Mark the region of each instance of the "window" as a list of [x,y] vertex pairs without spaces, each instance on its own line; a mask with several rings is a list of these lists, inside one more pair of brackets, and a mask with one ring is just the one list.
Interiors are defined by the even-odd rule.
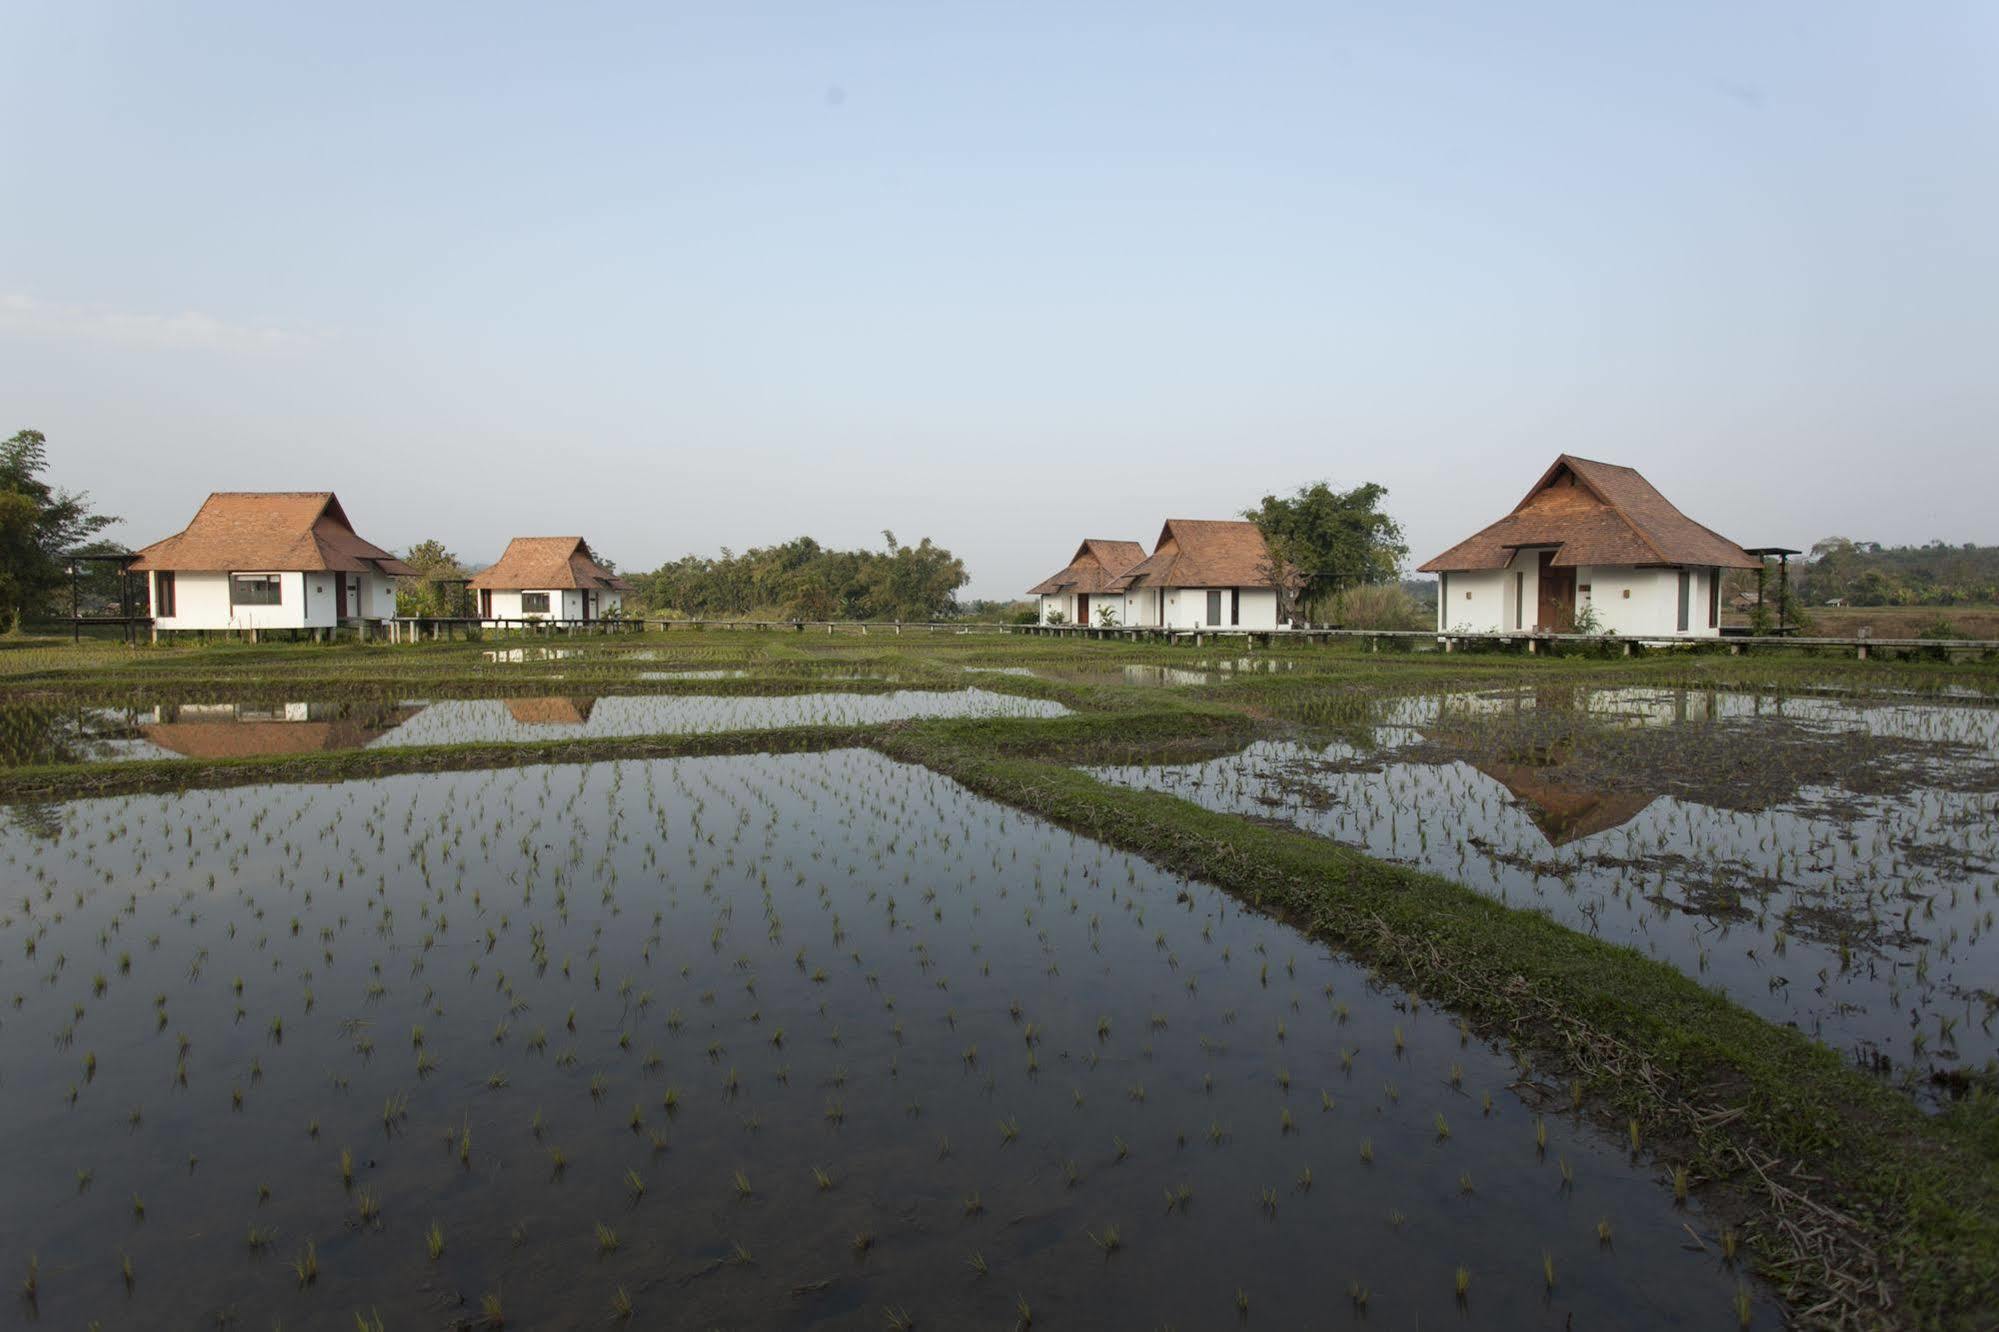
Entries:
[[522,592],[520,598],[522,615],[549,613],[550,605],[549,592]]
[[1720,568],[1711,568],[1708,573],[1709,606],[1708,611],[1708,628],[1719,628],[1719,595],[1721,580]]
[[1690,572],[1682,568],[1678,574],[1677,631],[1686,632],[1690,626]]
[[1231,626],[1240,625],[1240,588],[1231,588],[1230,593],[1231,598],[1230,621]]
[[1209,590],[1206,595],[1206,624],[1213,626],[1220,626],[1222,619],[1222,592],[1218,590]]
[[282,604],[282,587],[281,576],[274,574],[238,575],[232,574],[230,578],[230,601],[232,606],[272,606]]
[[1523,629],[1524,617],[1524,571],[1516,571],[1515,602],[1515,630]]
[[176,615],[175,602],[175,574],[171,571],[157,571],[155,577],[154,614],[156,618],[172,618]]

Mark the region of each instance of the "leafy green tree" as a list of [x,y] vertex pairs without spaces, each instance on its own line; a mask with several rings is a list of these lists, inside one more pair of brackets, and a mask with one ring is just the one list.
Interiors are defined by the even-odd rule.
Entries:
[[0,627],[18,627],[26,615],[49,611],[67,576],[64,556],[79,550],[107,550],[108,546],[89,540],[118,519],[92,512],[88,493],[56,489],[42,477],[48,466],[46,437],[39,431],[25,428],[0,444]]
[[1272,557],[1263,570],[1268,585],[1277,590],[1280,619],[1322,606],[1343,587],[1396,582],[1409,552],[1400,523],[1381,509],[1387,489],[1371,481],[1346,491],[1336,491],[1323,481],[1300,487],[1292,496],[1265,495],[1259,506],[1242,514],[1260,528]]
[[429,539],[410,546],[402,561],[416,571],[414,576],[397,580],[397,614],[409,616],[440,617],[467,614],[465,590],[462,584],[454,581],[466,577],[461,560],[438,540]]

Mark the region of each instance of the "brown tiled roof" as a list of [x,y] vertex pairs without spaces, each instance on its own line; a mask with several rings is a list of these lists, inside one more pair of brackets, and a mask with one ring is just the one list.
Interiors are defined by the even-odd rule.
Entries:
[[184,531],[140,549],[130,566],[134,570],[222,572],[238,571],[375,572],[406,577],[414,572],[388,552],[360,538],[354,531],[334,493],[326,492],[212,492]]
[[1635,469],[1562,454],[1509,515],[1420,566],[1421,572],[1493,570],[1507,567],[1520,547],[1557,547],[1553,562],[1557,566],[1610,565],[1697,565],[1756,569],[1760,563],[1741,547],[1682,514]]
[[547,697],[543,698],[511,698],[506,701],[506,708],[515,721],[526,724],[580,725],[587,722],[596,703],[596,698]]
[[1271,586],[1271,556],[1260,529],[1249,521],[1169,519],[1165,523],[1152,555],[1126,573],[1119,586],[1198,587]]
[[1091,594],[1113,590],[1117,578],[1146,557],[1143,547],[1138,542],[1086,539],[1078,548],[1070,563],[1060,572],[1029,589],[1026,595],[1050,595],[1067,592]]
[[583,537],[514,537],[499,560],[470,579],[470,587],[484,589],[584,589],[629,590],[629,585],[621,578],[599,566]]

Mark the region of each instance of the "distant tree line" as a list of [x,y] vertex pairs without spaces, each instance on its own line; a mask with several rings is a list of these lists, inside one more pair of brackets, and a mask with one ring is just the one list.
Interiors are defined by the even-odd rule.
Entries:
[[1892,546],[1834,536],[1815,543],[1805,561],[1791,566],[1803,601],[1821,606],[1834,599],[1865,607],[1987,605],[1999,602],[1999,546],[1953,545],[1936,540],[1921,546]]
[[954,617],[959,611],[956,592],[969,581],[962,560],[927,538],[908,546],[884,530],[885,550],[834,550],[805,535],[778,545],[735,552],[725,548],[718,559],[689,555],[648,573],[626,574],[637,590],[637,601],[648,613],[675,613],[690,618],[764,617],[800,620],[896,620],[908,622]]

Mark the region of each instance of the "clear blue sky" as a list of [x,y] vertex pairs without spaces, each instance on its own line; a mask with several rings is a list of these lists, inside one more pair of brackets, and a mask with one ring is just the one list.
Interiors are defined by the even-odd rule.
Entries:
[[0,10],[7,111],[0,129],[0,427],[48,431],[62,482],[91,489],[134,544],[177,530],[211,488],[337,488],[364,535],[399,548],[429,535],[486,560],[513,534],[581,532],[626,568],[808,533],[839,545],[932,535],[967,558],[975,595],[1009,596],[1059,566],[1083,535],[1152,541],[1164,516],[1223,516],[1309,480],[1386,483],[1419,561],[1502,513],[1559,450],[1637,465],[1690,513],[1749,545],[1850,537],[1999,541],[1999,5],[1987,3],[1080,3],[393,5],[13,3]]

